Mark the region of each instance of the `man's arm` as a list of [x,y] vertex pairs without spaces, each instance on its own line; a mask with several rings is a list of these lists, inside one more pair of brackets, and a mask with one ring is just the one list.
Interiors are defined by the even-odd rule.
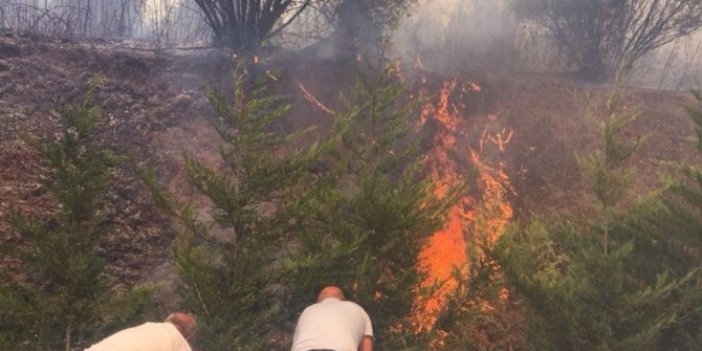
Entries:
[[359,346],[358,350],[361,351],[373,351],[373,340],[372,336],[365,335],[367,336],[364,336]]

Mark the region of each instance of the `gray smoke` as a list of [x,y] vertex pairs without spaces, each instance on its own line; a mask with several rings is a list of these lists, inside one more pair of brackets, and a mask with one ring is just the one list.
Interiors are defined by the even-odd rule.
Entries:
[[[395,36],[395,45],[399,57],[412,64],[420,58],[424,69],[450,75],[472,72],[496,74],[534,73],[564,73],[568,68],[568,62],[546,29],[533,22],[517,19],[510,6],[510,0],[420,0],[409,17],[405,19]],[[692,36],[681,39],[652,52],[635,66],[628,79],[629,84],[648,88],[684,90],[702,85],[702,31]]]
[[[514,0],[418,0],[408,16],[404,17],[391,40],[396,54],[407,66],[422,63],[423,69],[451,75],[474,72],[487,72],[491,74],[540,73],[561,73],[567,71],[568,63],[545,29],[536,24],[516,19],[509,4]],[[72,39],[91,38],[103,38],[114,39],[137,38],[164,45],[205,44],[212,36],[192,0],[0,0],[0,27],[11,27],[47,35]],[[700,86],[702,80],[702,32],[660,48],[637,63],[629,78],[631,84],[648,88],[682,90]],[[271,43],[295,49],[302,48],[322,42],[330,36],[338,22],[335,5],[340,1],[319,1],[312,6]],[[317,50],[321,56],[334,56],[334,47],[321,45]]]

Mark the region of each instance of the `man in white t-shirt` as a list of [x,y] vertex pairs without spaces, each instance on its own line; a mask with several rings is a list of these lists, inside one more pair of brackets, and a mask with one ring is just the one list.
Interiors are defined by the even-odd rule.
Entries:
[[316,303],[307,307],[299,317],[293,340],[291,351],[372,351],[373,347],[373,334],[371,321],[368,315],[362,307],[350,301],[345,301],[343,291],[337,286],[326,286],[319,294]]
[[179,312],[169,315],[165,322],[161,323],[148,322],[138,326],[122,330],[112,335],[93,345],[84,351],[192,351],[188,342],[195,334],[196,323],[194,317],[190,314]]

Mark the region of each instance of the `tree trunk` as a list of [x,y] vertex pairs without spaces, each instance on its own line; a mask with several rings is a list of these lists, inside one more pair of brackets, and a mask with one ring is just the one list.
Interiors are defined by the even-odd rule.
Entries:
[[71,341],[72,329],[72,323],[69,322],[65,330],[65,351],[71,351],[71,347],[72,339]]

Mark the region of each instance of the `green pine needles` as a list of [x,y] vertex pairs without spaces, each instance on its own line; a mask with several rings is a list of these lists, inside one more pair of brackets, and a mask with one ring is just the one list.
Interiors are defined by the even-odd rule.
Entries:
[[631,112],[622,114],[618,113],[621,96],[620,88],[615,87],[605,104],[607,118],[600,123],[601,146],[587,156],[577,158],[586,178],[590,183],[592,192],[595,196],[598,211],[601,218],[600,224],[602,232],[602,244],[605,255],[609,254],[610,242],[610,229],[617,207],[631,189],[635,174],[635,170],[630,165],[630,160],[642,143],[642,138],[628,139],[623,136],[627,126],[637,118],[637,112]]
[[81,102],[62,111],[66,126],[61,137],[55,141],[27,139],[31,146],[45,158],[49,176],[42,180],[43,189],[48,192],[56,203],[54,210],[47,218],[39,218],[15,212],[4,218],[11,226],[13,234],[21,238],[22,242],[4,242],[1,247],[3,253],[17,263],[17,274],[0,278],[0,319],[4,325],[0,332],[0,345],[17,350],[70,350],[76,342],[76,336],[83,338],[91,331],[125,319],[144,304],[148,294],[147,289],[137,289],[128,294],[111,290],[112,282],[105,269],[105,263],[98,253],[98,248],[110,230],[105,214],[105,195],[110,188],[114,169],[122,159],[106,151],[94,147],[90,138],[102,119],[100,108],[90,105],[90,91]]
[[[346,96],[346,109],[336,113],[331,152],[324,162],[327,173],[312,189],[315,208],[297,235],[300,242],[292,257],[292,275],[295,279],[292,288],[296,312],[310,302],[314,292],[324,284],[336,284],[346,288],[348,297],[366,308],[373,321],[377,350],[404,350],[413,347],[426,348],[426,335],[417,334],[412,320],[413,306],[423,292],[417,289],[424,277],[418,269],[418,255],[427,238],[441,226],[445,213],[456,196],[447,196],[447,200],[439,201],[430,190],[431,180],[423,171],[418,144],[412,140],[410,119],[418,102],[410,100],[395,75],[392,67],[369,74],[358,73],[356,84]],[[452,190],[455,195],[461,190],[460,186]]]
[[303,210],[300,201],[302,182],[319,151],[315,145],[296,148],[289,146],[296,141],[296,135],[279,132],[280,123],[290,108],[281,98],[267,93],[265,78],[252,78],[241,63],[233,72],[232,96],[228,97],[215,90],[209,92],[209,99],[217,114],[214,125],[220,137],[221,165],[206,164],[193,155],[184,155],[185,171],[190,182],[211,203],[205,207],[199,207],[193,202],[183,205],[158,190],[153,179],[148,180],[158,202],[180,221],[182,230],[177,239],[175,250],[176,263],[182,282],[183,304],[199,317],[199,339],[205,350],[268,350],[279,341],[280,325],[284,322],[281,295],[284,279],[282,268],[286,253],[285,243],[297,225],[297,216]]
[[667,233],[654,223],[665,221],[666,215],[657,192],[636,200],[626,198],[635,173],[628,163],[642,139],[627,139],[623,134],[634,115],[616,115],[619,92],[615,91],[606,104],[608,118],[602,122],[601,145],[590,156],[579,158],[595,196],[596,216],[592,219],[582,218],[582,214],[567,214],[562,218],[537,219],[509,231],[492,252],[504,269],[508,283],[527,301],[527,333],[529,348],[535,350],[688,350],[699,343],[700,293],[702,287],[698,271],[694,266],[675,269],[669,263],[673,254],[663,245],[655,245]]
[[422,172],[417,145],[409,138],[411,114],[417,103],[409,101],[390,68],[358,79],[358,83],[345,97],[346,107],[332,116],[335,125],[316,141],[303,140],[306,130],[286,134],[279,126],[291,107],[280,98],[266,92],[267,74],[260,79],[253,78],[242,64],[233,71],[232,96],[225,96],[216,90],[210,93],[210,101],[217,114],[215,125],[220,137],[221,165],[206,164],[192,155],[185,155],[185,170],[191,183],[207,200],[207,204],[191,202],[184,204],[159,191],[154,179],[146,177],[158,203],[178,219],[182,229],[175,248],[176,263],[182,281],[183,305],[198,315],[201,327],[199,341],[204,350],[285,350],[289,348],[296,318],[305,306],[313,302],[320,288],[330,283],[345,288],[348,297],[365,307],[373,320],[379,350],[401,350],[424,345],[425,340],[410,329],[413,305],[419,292],[417,288],[422,277],[417,266],[417,256],[425,238],[437,229],[448,206],[439,202],[429,190],[429,181]]

